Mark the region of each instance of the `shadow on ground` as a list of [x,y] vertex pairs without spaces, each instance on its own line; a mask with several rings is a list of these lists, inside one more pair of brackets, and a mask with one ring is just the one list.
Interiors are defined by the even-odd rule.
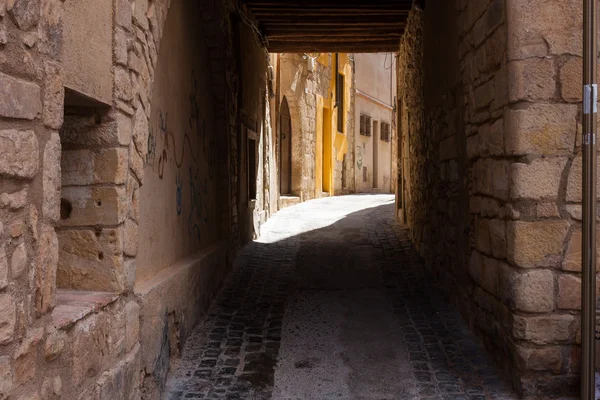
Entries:
[[184,349],[182,359],[173,366],[164,398],[235,399],[506,399],[516,398],[479,343],[433,283],[422,262],[408,239],[406,230],[393,219],[393,196],[345,196],[312,201],[280,211],[267,222],[259,240],[251,243],[242,250],[231,273],[205,319],[189,338]]

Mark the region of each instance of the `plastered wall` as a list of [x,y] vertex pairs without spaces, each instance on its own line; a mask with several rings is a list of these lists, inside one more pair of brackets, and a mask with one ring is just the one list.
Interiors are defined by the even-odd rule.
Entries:
[[204,33],[197,22],[201,10],[192,2],[174,2],[171,8],[165,24],[153,87],[151,105],[152,114],[149,120],[148,151],[144,161],[145,184],[140,188],[140,216],[139,243],[136,280],[141,281],[150,277],[162,269],[214,242],[220,237],[219,210],[216,194],[217,176],[214,108],[209,93],[211,84]]

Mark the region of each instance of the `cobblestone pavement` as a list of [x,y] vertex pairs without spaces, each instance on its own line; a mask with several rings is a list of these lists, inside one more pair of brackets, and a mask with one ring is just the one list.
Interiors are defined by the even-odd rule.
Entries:
[[174,366],[167,383],[164,399],[464,399],[517,399],[486,355],[485,350],[471,334],[457,312],[447,303],[428,277],[422,262],[408,240],[405,229],[393,220],[393,197],[386,195],[357,195],[322,199],[308,202],[280,211],[265,224],[260,238],[242,250],[231,274],[203,322],[187,340],[181,360]]

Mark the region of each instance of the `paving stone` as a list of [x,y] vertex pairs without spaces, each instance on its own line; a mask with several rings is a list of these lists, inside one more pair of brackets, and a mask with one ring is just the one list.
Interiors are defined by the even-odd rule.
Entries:
[[[346,248],[339,254],[317,235],[309,237],[302,232],[270,231],[264,227],[260,241],[248,244],[240,253],[219,295],[202,321],[186,342],[180,364],[170,373],[165,398],[237,399],[270,399],[273,395],[276,365],[281,346],[282,328],[290,294],[304,283],[298,281],[297,270],[318,263],[318,254],[335,254],[343,265],[362,257],[361,246]],[[405,343],[398,344],[406,349],[406,363],[414,378],[415,396],[422,399],[487,400],[496,398],[517,399],[516,395],[504,390],[508,385],[503,376],[487,355],[481,343],[473,336],[460,316],[436,286],[409,240],[407,231],[393,220],[393,205],[374,207],[355,220],[361,234],[373,250],[368,265],[384,284],[381,288],[395,320],[388,323],[396,325]],[[318,212],[318,205],[303,203],[303,212],[293,214],[308,223]],[[343,234],[332,229],[327,231],[328,235]],[[277,213],[270,221],[280,218],[284,213]],[[342,201],[330,197],[329,202]],[[499,398],[499,383],[503,389]],[[205,385],[199,390],[198,381]]]

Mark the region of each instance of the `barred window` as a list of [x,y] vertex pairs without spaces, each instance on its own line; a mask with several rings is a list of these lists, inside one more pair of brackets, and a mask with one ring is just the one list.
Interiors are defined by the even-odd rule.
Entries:
[[372,126],[371,121],[371,117],[363,114],[361,114],[360,119],[360,134],[364,136],[371,136],[371,132]]
[[391,128],[389,123],[383,122],[381,123],[380,136],[380,140],[387,142],[391,142]]

